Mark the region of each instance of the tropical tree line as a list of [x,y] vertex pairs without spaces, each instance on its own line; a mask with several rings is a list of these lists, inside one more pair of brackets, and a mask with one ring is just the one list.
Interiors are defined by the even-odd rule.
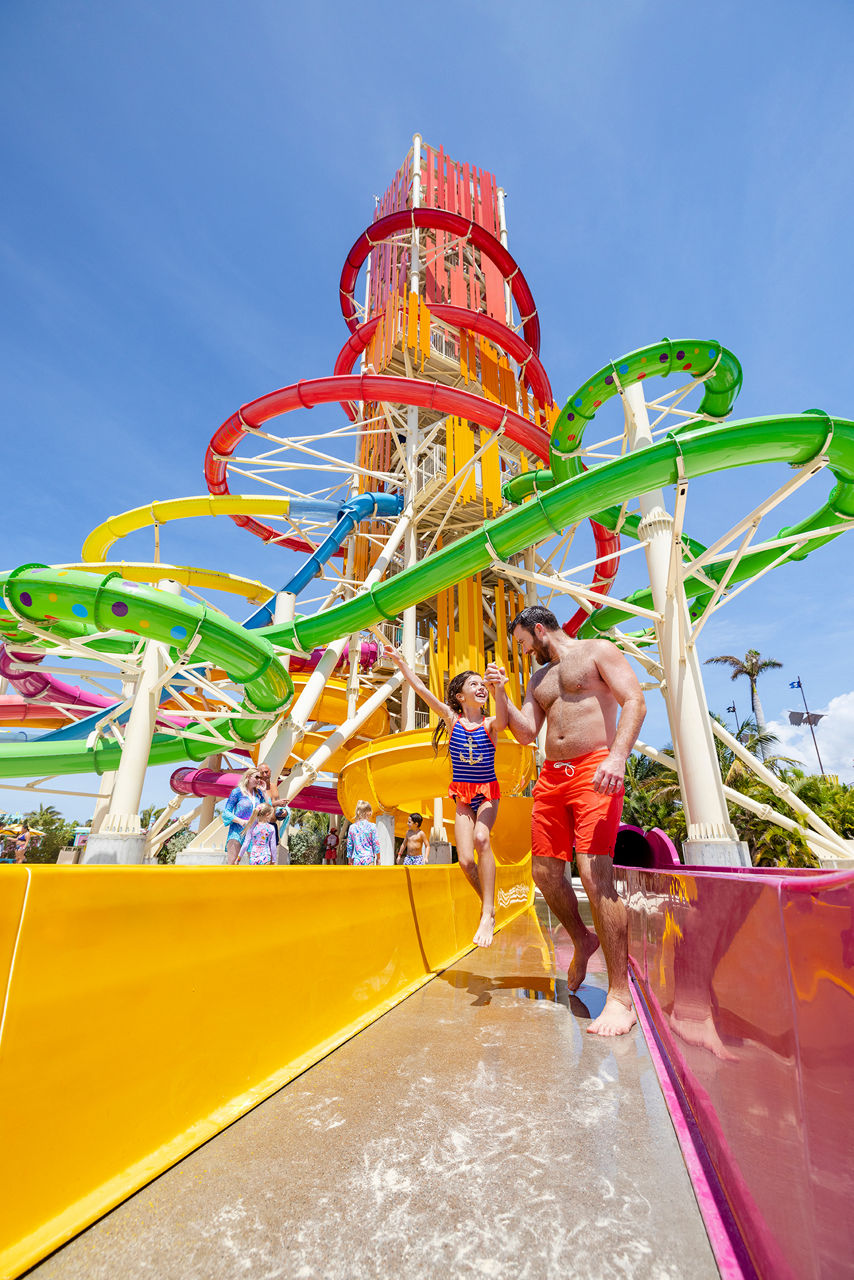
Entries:
[[[741,658],[734,655],[718,655],[707,660],[707,664],[728,666],[734,680],[748,680],[753,714],[738,725],[734,736],[809,807],[843,838],[854,838],[854,788],[833,777],[809,774],[794,760],[775,753],[779,740],[768,731],[757,687],[760,675],[769,670],[781,668],[783,664],[772,658],[764,658],[753,648]],[[686,835],[686,819],[674,771],[635,753],[627,764],[626,793],[623,821],[648,829],[655,826],[665,831],[679,848]],[[731,802],[728,806],[734,828],[749,847],[754,865],[820,866],[800,833],[786,831]],[[799,822],[798,816],[781,803],[770,787],[761,782],[734,752],[716,737],[715,744],[724,785]]]
[[[774,754],[775,737],[767,732],[760,734],[751,716],[740,724],[735,736],[820,817],[843,838],[854,838],[854,788],[833,777],[808,774],[793,760]],[[657,827],[665,831],[679,848],[687,833],[686,819],[675,772],[634,752],[627,763],[623,821],[646,830]],[[820,867],[820,863],[799,832],[786,831],[733,803],[727,803],[730,817],[740,839],[747,842],[754,866]],[[800,819],[723,742],[714,738],[722,778],[726,786],[800,823]]]

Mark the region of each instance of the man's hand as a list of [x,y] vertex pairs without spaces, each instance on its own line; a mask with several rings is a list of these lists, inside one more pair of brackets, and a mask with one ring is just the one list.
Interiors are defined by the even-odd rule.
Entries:
[[592,784],[594,791],[602,794],[618,796],[624,793],[625,760],[619,756],[610,753],[597,769]]
[[487,665],[484,677],[484,681],[486,685],[495,691],[503,689],[504,685],[507,680],[507,674],[505,668],[494,662]]

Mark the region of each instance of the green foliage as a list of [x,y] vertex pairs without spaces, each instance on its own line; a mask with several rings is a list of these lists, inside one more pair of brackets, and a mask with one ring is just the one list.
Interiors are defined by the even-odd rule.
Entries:
[[329,816],[309,811],[298,811],[294,810],[290,828],[289,843],[290,859],[291,865],[315,865],[321,863],[325,840],[330,824]]
[[165,806],[160,806],[150,805],[140,812],[140,820],[141,826],[144,831],[148,829],[165,810]]
[[155,856],[158,863],[162,865],[175,864],[177,853],[189,845],[194,838],[196,833],[186,828],[174,835],[160,847]]
[[[735,737],[792,791],[843,838],[854,838],[854,787],[839,782],[838,778],[807,775],[790,759],[772,753],[778,741],[750,717],[739,725]],[[660,827],[679,848],[686,835],[686,822],[675,772],[634,753],[627,763],[623,821],[645,829]],[[788,832],[737,804],[729,803],[730,818],[740,838],[748,843],[754,866],[819,867],[819,863],[799,831]],[[756,803],[794,819],[805,832],[801,818],[724,743],[714,738],[722,778],[726,786],[751,798]]]
[[42,804],[39,808],[24,815],[29,826],[42,832],[41,837],[31,842],[26,853],[27,863],[56,863],[59,851],[72,844],[77,823],[65,819],[55,806]]

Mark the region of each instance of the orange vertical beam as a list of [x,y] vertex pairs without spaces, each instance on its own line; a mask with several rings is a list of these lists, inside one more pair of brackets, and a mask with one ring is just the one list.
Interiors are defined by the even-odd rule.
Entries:
[[475,578],[469,578],[466,582],[466,597],[468,621],[467,630],[468,637],[467,660],[467,666],[472,670],[477,670],[477,645],[478,641],[477,628],[477,616],[475,596]]
[[499,580],[496,585],[494,598],[495,602],[496,626],[496,661],[507,670],[509,664],[508,659],[507,612],[504,584]]
[[456,447],[455,443],[456,433],[456,419],[454,415],[449,415],[446,420],[446,479],[451,479],[456,473]]
[[482,602],[483,594],[482,574],[478,573],[474,579],[474,587],[473,598],[475,610],[475,630],[478,659],[476,669],[482,673],[485,669],[485,639]]
[[468,588],[468,582],[465,580],[457,584],[458,608],[458,635],[456,671],[463,669],[468,665],[468,657],[470,646],[469,617]]
[[420,307],[419,341],[421,352],[421,365],[422,371],[425,360],[430,354],[430,313],[429,308],[423,304]]
[[467,385],[469,380],[468,345],[465,332],[461,330],[460,335],[460,372]]
[[[442,684],[440,670],[440,661],[438,645],[439,638],[437,622],[437,637],[435,647],[430,640],[429,651],[429,672],[428,685],[435,694],[439,691],[437,696],[441,697]],[[429,708],[429,718],[428,723],[432,729],[438,722],[438,716],[433,709]]]
[[410,292],[409,299],[409,305],[407,323],[407,345],[412,352],[417,355],[418,337],[418,314],[419,302],[418,295],[414,292]]
[[444,699],[444,675],[448,672],[449,648],[451,642],[452,610],[453,606],[452,597],[452,591],[446,590],[438,593],[437,600],[437,632],[438,682],[433,691],[439,699]]
[[463,501],[475,500],[476,495],[476,489],[473,471],[463,478],[461,472],[474,456],[474,436],[467,420],[457,418],[455,426],[455,456],[454,460],[456,481],[455,486],[455,491]]
[[[500,458],[497,444],[492,444],[481,457],[481,467],[483,483],[484,514],[490,514],[495,512],[502,506],[501,487]],[[491,508],[491,512],[487,510],[487,503]]]

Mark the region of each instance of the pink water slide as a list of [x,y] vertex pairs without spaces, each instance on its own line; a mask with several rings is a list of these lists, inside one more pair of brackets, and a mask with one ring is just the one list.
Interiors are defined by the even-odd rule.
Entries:
[[[239,784],[242,774],[230,771],[222,772],[204,768],[180,767],[171,775],[170,784],[173,791],[180,795],[227,797],[233,788]],[[342,812],[335,789],[319,786],[309,786],[304,788],[291,803],[291,808],[338,815]]]

